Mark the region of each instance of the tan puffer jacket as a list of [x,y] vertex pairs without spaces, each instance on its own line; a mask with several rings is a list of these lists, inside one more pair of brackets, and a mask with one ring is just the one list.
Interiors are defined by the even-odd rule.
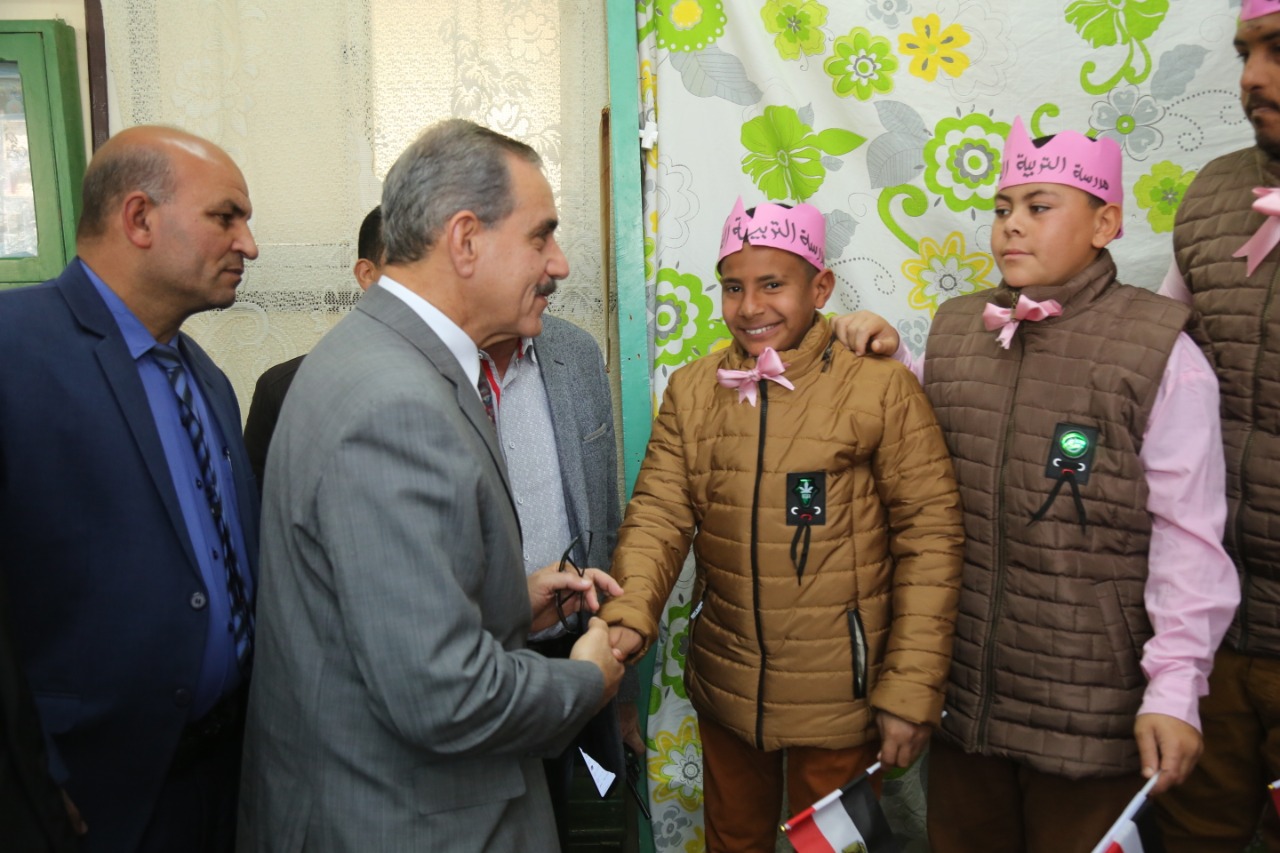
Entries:
[[[765,751],[794,745],[844,749],[875,738],[873,706],[919,724],[938,722],[950,656],[962,555],[961,513],[951,465],[936,420],[915,378],[895,361],[858,358],[830,339],[830,324],[820,316],[797,350],[780,353],[795,391],[765,381],[756,408],[716,382],[717,367],[744,368],[755,363],[735,348],[694,362],[672,375],[620,534],[611,569],[627,594],[607,604],[600,614],[610,623],[634,628],[653,643],[657,624],[692,540],[698,577],[685,676],[694,708]],[[788,524],[788,503],[797,504],[801,476],[821,490],[808,511],[818,521],[807,528]]]

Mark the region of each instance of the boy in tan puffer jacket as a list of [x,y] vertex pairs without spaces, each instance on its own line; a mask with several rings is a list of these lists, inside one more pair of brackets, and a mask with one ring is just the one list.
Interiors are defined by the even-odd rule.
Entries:
[[858,775],[878,757],[889,766],[906,766],[919,754],[939,719],[950,656],[962,555],[961,513],[951,463],[931,408],[914,378],[895,362],[859,359],[832,341],[830,324],[819,312],[833,291],[835,274],[824,265],[824,217],[812,206],[763,205],[746,212],[740,199],[726,224],[719,257],[723,315],[736,343],[680,369],[670,379],[611,565],[627,595],[606,604],[599,614],[610,624],[612,645],[637,659],[656,638],[658,619],[692,543],[698,569],[685,678],[699,720],[703,747],[706,838],[709,851],[773,851],[782,790],[782,750],[787,752],[787,794],[794,813]]

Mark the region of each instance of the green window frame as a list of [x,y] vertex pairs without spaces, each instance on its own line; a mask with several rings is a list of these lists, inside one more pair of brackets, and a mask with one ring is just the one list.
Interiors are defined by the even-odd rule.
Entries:
[[86,157],[73,28],[59,21],[0,21],[0,63],[16,63],[21,83],[37,228],[37,250],[33,257],[0,258],[0,289],[34,284],[56,276],[75,254],[75,229],[80,210],[80,192]]

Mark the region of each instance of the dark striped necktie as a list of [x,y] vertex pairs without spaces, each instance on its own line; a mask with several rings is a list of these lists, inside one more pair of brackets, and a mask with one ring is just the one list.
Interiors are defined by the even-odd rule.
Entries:
[[490,421],[496,425],[496,414],[493,395],[487,373],[484,357],[480,357],[480,372],[477,387],[487,415]]
[[251,607],[239,566],[230,528],[223,511],[223,505],[216,474],[203,427],[195,411],[189,376],[175,348],[157,344],[150,350],[154,359],[165,372],[178,402],[181,422],[189,437],[198,463],[204,494],[222,545],[231,620],[230,630],[233,635],[237,660],[242,672],[247,671],[253,646],[254,622]]

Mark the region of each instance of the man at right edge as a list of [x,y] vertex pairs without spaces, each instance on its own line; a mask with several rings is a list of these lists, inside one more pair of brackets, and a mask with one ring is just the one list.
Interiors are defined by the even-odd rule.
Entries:
[[1174,230],[1174,263],[1160,293],[1192,304],[1201,318],[1198,340],[1213,365],[1220,384],[1222,432],[1226,456],[1228,507],[1225,544],[1238,570],[1242,588],[1241,606],[1215,661],[1207,696],[1200,700],[1205,752],[1189,779],[1157,800],[1168,853],[1237,853],[1254,838],[1260,815],[1268,851],[1280,851],[1280,821],[1267,796],[1267,783],[1280,777],[1280,395],[1280,309],[1274,304],[1280,272],[1280,219],[1280,176],[1280,0],[1243,0],[1234,44],[1242,62],[1241,97],[1246,116],[1255,129],[1256,144],[1214,160],[1201,170],[1181,202]]

